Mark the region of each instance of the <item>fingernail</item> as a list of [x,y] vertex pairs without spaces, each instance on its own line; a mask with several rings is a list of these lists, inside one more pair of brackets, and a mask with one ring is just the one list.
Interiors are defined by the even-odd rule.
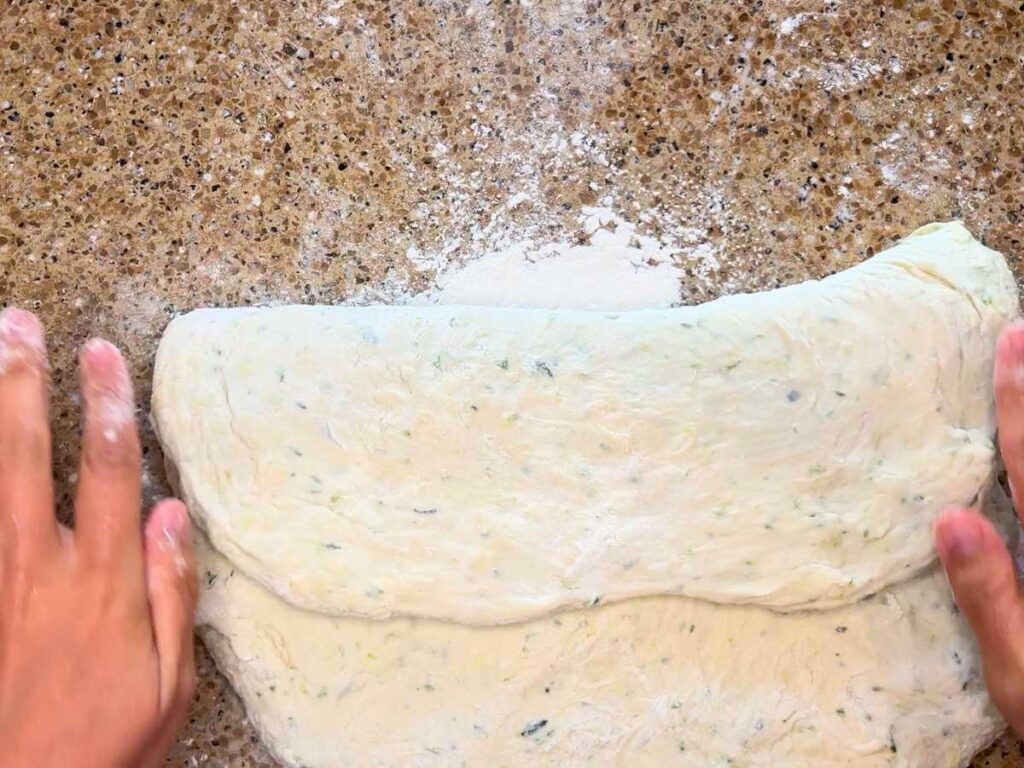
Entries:
[[33,314],[27,311],[12,307],[10,307],[0,312],[0,326],[6,331],[18,333],[24,335],[36,335],[40,329],[38,321]]
[[32,313],[15,308],[8,308],[0,312],[0,374],[16,363],[26,362],[42,367],[46,367],[46,355],[44,333],[41,325],[38,320]]
[[187,510],[182,503],[168,503],[157,512],[162,516],[160,531],[160,547],[166,552],[173,556],[174,567],[180,577],[188,569],[188,564],[182,553],[184,545],[189,535],[190,527]]
[[162,528],[163,535],[168,542],[177,546],[184,540],[189,530],[189,523],[186,509],[182,503],[168,503],[163,511],[164,518]]
[[984,536],[979,522],[971,516],[967,516],[956,513],[948,513],[939,518],[936,524],[936,531],[937,543],[943,560],[960,561],[972,558],[982,551],[984,544]]

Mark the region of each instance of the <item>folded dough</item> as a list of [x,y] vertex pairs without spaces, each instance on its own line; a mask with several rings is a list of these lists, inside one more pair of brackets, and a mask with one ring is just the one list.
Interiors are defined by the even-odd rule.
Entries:
[[[976,650],[937,569],[909,575],[929,559],[928,520],[941,503],[972,498],[990,471],[992,418],[988,379],[994,336],[1016,309],[1016,292],[1001,257],[974,242],[959,224],[926,227],[884,255],[821,283],[666,313],[692,325],[682,344],[659,312],[630,313],[611,322],[598,313],[503,313],[469,309],[371,312],[302,310],[192,315],[174,324],[161,348],[155,397],[157,424],[192,509],[232,560],[199,541],[203,589],[198,618],[207,643],[271,750],[289,767],[580,766],[951,768],[962,766],[1003,727],[984,690]],[[754,607],[659,595],[486,627],[575,602],[577,590],[613,597],[699,586],[723,601],[759,602],[783,608],[852,598],[870,582],[903,581],[849,607],[786,614]],[[384,621],[336,615],[337,611],[461,616],[466,624],[405,616]],[[510,363],[483,377],[488,358],[505,349]],[[518,431],[503,432],[502,408],[517,414]],[[644,560],[626,568],[618,558],[632,546]],[[609,474],[578,478],[584,460]],[[421,498],[441,498],[434,507],[403,508]],[[400,365],[389,358],[406,344],[414,349]],[[322,607],[328,614],[309,613],[288,602]],[[841,572],[864,580],[844,586]],[[609,447],[593,452],[595,434]],[[322,323],[336,336],[316,337]]]
[[1003,258],[955,223],[925,227],[878,256],[833,277],[765,293],[727,297],[698,307],[621,313],[452,307],[283,308],[197,311],[173,321],[160,344],[152,402],[156,426],[187,501],[216,547],[249,576],[299,607],[369,617],[425,616],[483,625],[536,619],[554,610],[644,595],[676,594],[780,609],[823,608],[852,602],[921,571],[933,560],[930,522],[944,505],[974,501],[991,473],[994,426],[989,386],[995,337],[1017,310],[1017,291]]

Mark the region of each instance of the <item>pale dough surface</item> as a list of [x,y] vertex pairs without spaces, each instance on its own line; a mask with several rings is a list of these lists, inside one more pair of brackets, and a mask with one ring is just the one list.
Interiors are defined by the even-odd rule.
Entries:
[[240,569],[293,604],[331,614],[438,617],[475,625],[524,621],[560,609],[642,595],[675,594],[789,610],[846,604],[919,572],[932,562],[931,520],[943,506],[974,500],[992,472],[994,420],[989,392],[994,338],[1017,310],[1017,291],[1004,260],[953,223],[923,228],[887,251],[837,276],[767,293],[729,297],[697,307],[620,313],[452,307],[283,308],[197,311],[172,322],[160,346],[154,385],[154,420],[187,502],[214,543]]
[[242,698],[266,745],[292,768],[456,768],[486,766],[505,768],[666,768],[951,768],[962,766],[1001,731],[1004,725],[988,701],[972,637],[954,609],[943,575],[936,568],[855,605],[831,610],[784,614],[756,607],[713,604],[680,596],[641,598],[512,625],[475,627],[422,619],[371,620],[318,614],[297,609],[234,569],[223,557],[204,547],[200,620],[207,647]]

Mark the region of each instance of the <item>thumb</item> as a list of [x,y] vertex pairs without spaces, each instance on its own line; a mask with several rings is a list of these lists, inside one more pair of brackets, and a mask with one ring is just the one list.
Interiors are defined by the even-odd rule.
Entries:
[[160,709],[162,713],[184,714],[191,697],[195,678],[194,666],[193,623],[198,590],[196,568],[191,538],[191,528],[185,504],[170,498],[157,504],[147,520],[145,532],[146,581],[156,649],[159,661]]
[[977,510],[966,508],[953,508],[942,513],[935,522],[936,545],[958,605],[977,637],[990,693],[1006,719],[1017,729],[1024,725],[1024,602],[1020,596],[1014,565],[1003,541],[990,521]]

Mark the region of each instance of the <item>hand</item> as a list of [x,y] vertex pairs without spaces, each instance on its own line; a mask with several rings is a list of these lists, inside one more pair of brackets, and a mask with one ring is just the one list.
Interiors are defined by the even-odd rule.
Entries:
[[[1024,603],[1017,580],[1013,562],[1001,538],[989,520],[975,509],[957,508],[943,512],[935,524],[936,544],[959,607],[976,634],[981,653],[987,687],[994,702],[1009,724],[1019,734],[1024,734]],[[994,379],[1000,451],[1005,464],[1018,517],[1024,513],[1024,425],[1024,323],[1018,322],[1003,331],[997,346]]]
[[86,416],[72,530],[58,523],[54,513],[48,413],[48,379],[44,338],[40,322],[29,312],[9,309],[0,314],[0,757],[8,768],[150,768],[161,764],[186,714],[194,683],[193,618],[197,587],[188,516],[182,503],[171,499],[155,506],[142,532],[140,509],[140,454],[130,377],[120,352],[109,343],[98,339],[87,342],[80,355],[80,380]]

